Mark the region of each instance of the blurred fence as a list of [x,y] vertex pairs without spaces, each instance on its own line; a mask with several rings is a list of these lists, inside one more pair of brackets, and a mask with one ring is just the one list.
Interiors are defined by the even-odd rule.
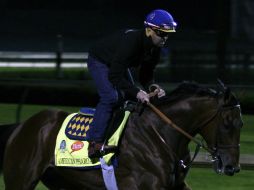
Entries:
[[[57,51],[55,52],[0,52],[0,86],[3,93],[0,94],[0,98],[1,102],[17,103],[48,104],[71,105],[94,105],[98,98],[92,82],[89,77],[85,68],[88,56],[87,52],[80,53],[62,52]],[[216,84],[217,78],[221,78],[219,70],[217,54],[213,46],[209,46],[205,45],[204,47],[213,47],[209,49],[201,48],[191,48],[191,46],[183,45],[170,50],[170,54],[166,53],[162,58],[158,68],[156,69],[155,76],[158,82],[164,85],[166,90],[170,91],[179,83],[184,80],[193,81],[210,86]],[[222,76],[224,82],[242,95],[241,100],[245,113],[252,113],[254,109],[254,51],[250,51],[253,46],[249,46],[245,51],[239,47],[238,53],[234,47],[226,55],[227,61]],[[70,74],[72,77],[67,78],[61,70],[68,68],[77,68],[80,72],[70,70]],[[49,70],[42,73],[36,72],[37,68],[49,68],[55,71],[49,78]],[[22,67],[31,68],[36,68],[36,69],[20,75]],[[6,67],[10,67],[16,69],[11,74]]]
[[219,42],[215,35],[198,35],[198,37],[194,36],[192,40],[178,40],[171,44],[172,48],[170,50],[170,70],[172,70],[171,75],[173,75],[170,81],[174,81],[176,82],[182,79],[187,80],[193,80],[198,82],[207,83],[212,83],[217,79],[215,78],[220,78],[224,81],[229,84],[247,85],[252,85],[254,82],[254,47],[253,42],[244,40],[237,39],[233,39],[229,40],[221,47]]
[[87,57],[88,59],[88,54],[87,52],[81,53],[71,53],[63,52],[65,53],[51,52],[0,52],[0,67],[34,67],[49,68],[56,67],[58,63],[59,64],[60,64],[62,68],[76,68],[74,67],[82,68],[86,67]]
[[[193,165],[200,167],[212,167],[212,163],[210,155],[207,153],[200,152],[195,159],[193,163]],[[240,154],[240,158],[239,162],[241,166],[241,169],[248,169],[253,170],[254,168],[254,156],[250,154]],[[194,152],[191,152],[191,156],[195,155],[194,154]]]

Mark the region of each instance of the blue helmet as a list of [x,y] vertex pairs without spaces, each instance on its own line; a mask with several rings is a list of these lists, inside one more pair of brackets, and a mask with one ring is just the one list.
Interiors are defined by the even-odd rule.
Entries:
[[148,14],[144,23],[146,27],[154,28],[161,31],[166,32],[175,32],[175,27],[176,29],[177,24],[174,20],[170,13],[167,12],[167,11],[160,9],[156,9],[158,10],[153,10],[152,12]]

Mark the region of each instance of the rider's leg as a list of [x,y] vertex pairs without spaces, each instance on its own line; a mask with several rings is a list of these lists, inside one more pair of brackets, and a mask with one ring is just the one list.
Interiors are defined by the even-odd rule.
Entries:
[[113,108],[116,104],[118,100],[118,95],[117,91],[109,80],[108,77],[109,68],[104,64],[93,58],[89,57],[88,64],[88,68],[91,74],[96,86],[98,93],[100,97],[99,103],[97,104],[93,122],[92,121],[91,126],[87,133],[88,137],[88,140],[91,141],[102,142],[104,138],[104,133],[111,117]]

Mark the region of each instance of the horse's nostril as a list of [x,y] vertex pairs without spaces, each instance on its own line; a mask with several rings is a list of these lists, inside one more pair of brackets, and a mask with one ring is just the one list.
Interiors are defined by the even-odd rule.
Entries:
[[226,165],[225,168],[225,169],[230,170],[234,170],[234,167],[230,165]]
[[239,173],[240,171],[240,166],[239,168],[238,166],[234,168],[235,173]]
[[235,168],[233,166],[229,165],[228,164],[225,168],[225,174],[231,176],[233,176],[235,172]]

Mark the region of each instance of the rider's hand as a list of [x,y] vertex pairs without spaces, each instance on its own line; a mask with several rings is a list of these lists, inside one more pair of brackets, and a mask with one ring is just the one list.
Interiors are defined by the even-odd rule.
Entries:
[[149,86],[149,90],[150,92],[154,92],[157,93],[158,98],[160,98],[166,95],[165,91],[158,85],[157,84],[153,84]]
[[149,96],[145,91],[141,90],[137,93],[137,94],[136,98],[143,103],[148,102],[149,102]]

